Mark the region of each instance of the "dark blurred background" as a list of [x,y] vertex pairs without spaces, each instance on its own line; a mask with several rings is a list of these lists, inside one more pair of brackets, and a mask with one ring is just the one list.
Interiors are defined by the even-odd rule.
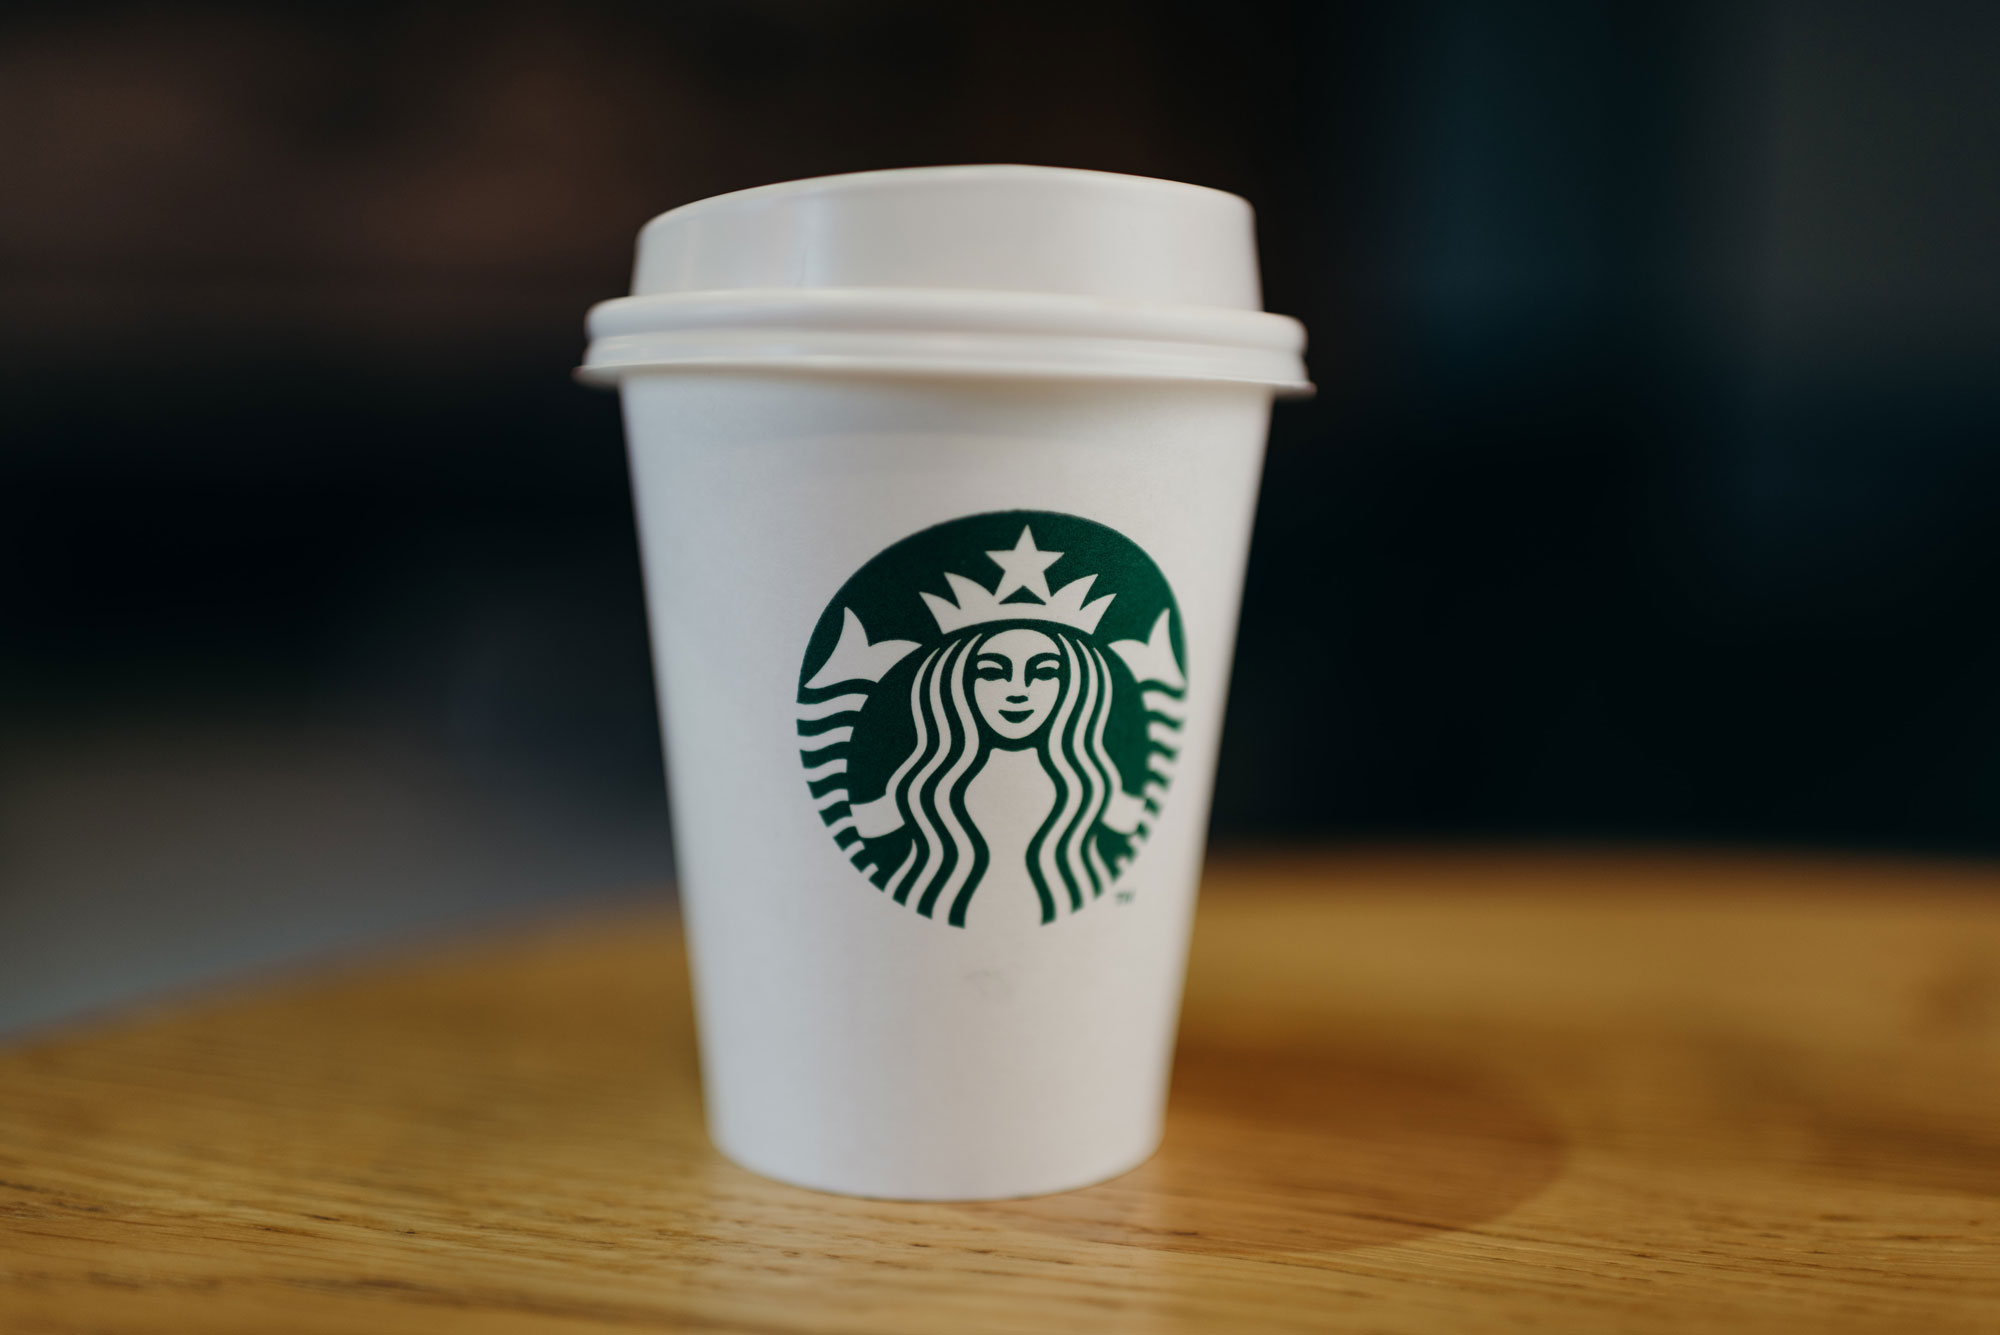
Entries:
[[922,3],[130,4],[11,5],[0,32],[0,1026],[38,1022],[153,989],[388,935],[660,887],[671,868],[640,591],[615,399],[571,384],[586,305],[624,290],[634,230],[656,212],[715,192],[828,172],[951,162],[1042,162],[1186,179],[1245,194],[1259,209],[1269,306],[1307,321],[1320,397],[1278,410],[1213,821],[1217,841],[1450,838],[1809,845],[1984,854],[2000,851],[2000,7],[1985,3],[1136,3],[945,5]]

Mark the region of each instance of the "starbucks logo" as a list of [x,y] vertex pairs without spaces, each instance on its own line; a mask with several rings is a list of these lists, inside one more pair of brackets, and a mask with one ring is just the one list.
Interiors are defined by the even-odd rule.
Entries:
[[1152,830],[1173,775],[1185,713],[1184,633],[1173,593],[1152,560],[1132,541],[1100,523],[1052,512],[1010,511],[964,517],[920,532],[880,552],[844,584],[822,615],[809,641],[800,677],[797,726],[810,796],[836,844],[874,887],[920,914],[960,926],[1005,917],[1052,923],[1061,911],[1077,912],[1115,886]]

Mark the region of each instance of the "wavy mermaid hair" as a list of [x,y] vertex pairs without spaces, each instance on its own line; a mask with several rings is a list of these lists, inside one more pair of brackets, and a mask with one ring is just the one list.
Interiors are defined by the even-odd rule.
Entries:
[[[947,920],[964,927],[968,906],[989,865],[989,849],[965,807],[965,790],[996,740],[975,706],[968,684],[968,671],[993,626],[948,638],[922,661],[912,681],[910,701],[916,744],[885,786],[911,836],[911,849],[886,884],[897,903],[914,901],[918,913],[930,917],[941,900],[948,903]],[[1053,922],[1061,900],[1077,911],[1112,883],[1115,873],[1099,845],[1100,823],[1121,788],[1119,773],[1104,744],[1111,712],[1114,678],[1096,646],[1064,629],[1038,621],[1033,627],[1056,641],[1063,659],[1062,692],[1047,721],[1030,740],[1057,791],[1056,803],[1028,846],[1027,868],[1040,900],[1042,922]]]

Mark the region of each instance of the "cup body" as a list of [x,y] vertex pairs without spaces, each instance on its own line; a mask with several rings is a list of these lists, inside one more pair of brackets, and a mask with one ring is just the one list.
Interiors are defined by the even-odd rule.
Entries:
[[1037,1194],[1092,1184],[1141,1163],[1158,1144],[1250,528],[1273,391],[1255,384],[993,379],[689,368],[626,375],[621,383],[660,697],[710,1133],[721,1151],[748,1168],[794,1184],[849,1194],[908,1199],[977,1199]]

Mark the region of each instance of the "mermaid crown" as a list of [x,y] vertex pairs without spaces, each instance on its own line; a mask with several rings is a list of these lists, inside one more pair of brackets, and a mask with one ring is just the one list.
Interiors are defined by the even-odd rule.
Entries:
[[[1065,553],[1038,550],[1029,527],[1025,525],[1014,549],[986,552],[1004,573],[991,590],[971,579],[952,572],[943,573],[956,601],[927,592],[920,593],[943,634],[981,623],[1011,620],[1055,622],[1091,634],[1116,595],[1109,593],[1089,602],[1085,601],[1097,575],[1082,576],[1051,592],[1045,571]],[[1025,591],[1030,599],[1007,601],[1019,591]]]

